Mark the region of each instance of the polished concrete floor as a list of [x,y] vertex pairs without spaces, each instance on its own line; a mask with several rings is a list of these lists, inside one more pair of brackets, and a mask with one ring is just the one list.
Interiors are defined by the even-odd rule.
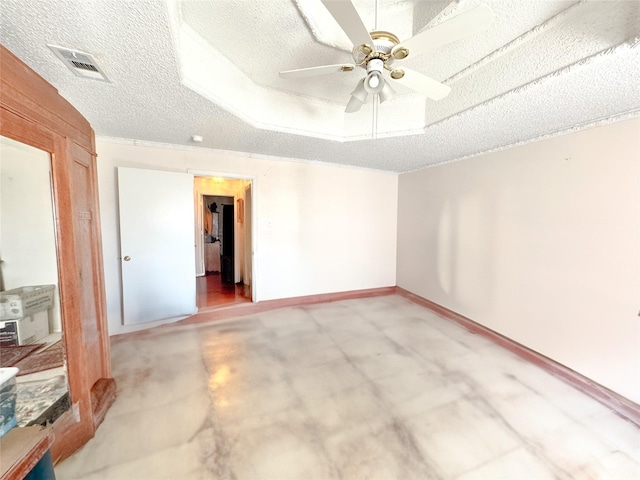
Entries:
[[118,398],[94,438],[83,449],[56,467],[57,479],[445,479],[640,479],[640,429],[561,381],[486,340],[396,295],[271,311],[221,323],[167,326],[113,339],[113,371],[119,388]]

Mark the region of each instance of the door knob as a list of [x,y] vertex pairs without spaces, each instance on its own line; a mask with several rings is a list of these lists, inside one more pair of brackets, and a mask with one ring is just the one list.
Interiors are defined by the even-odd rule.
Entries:
[[131,257],[130,256],[126,256],[122,259],[124,259],[124,261],[130,261],[131,259]]

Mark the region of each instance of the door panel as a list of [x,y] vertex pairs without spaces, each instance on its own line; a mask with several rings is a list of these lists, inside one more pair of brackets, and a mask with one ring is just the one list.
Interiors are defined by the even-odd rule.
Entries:
[[191,174],[118,167],[122,285],[123,293],[123,323],[128,325],[192,314],[196,311],[196,290],[195,279],[193,178]]
[[223,213],[222,217],[223,227],[223,231],[221,261],[221,267],[222,283],[234,283],[235,279],[234,244],[235,240],[234,231],[235,226],[234,205],[222,205]]

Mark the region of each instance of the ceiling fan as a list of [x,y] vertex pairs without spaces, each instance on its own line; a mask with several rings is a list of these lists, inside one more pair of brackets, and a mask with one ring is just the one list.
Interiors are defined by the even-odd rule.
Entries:
[[[494,14],[486,4],[473,8],[401,42],[396,35],[385,31],[368,31],[352,2],[348,0],[320,0],[353,44],[352,54],[354,63],[345,63],[290,70],[280,72],[280,78],[294,79],[340,72],[348,72],[360,67],[366,70],[366,76],[359,80],[345,109],[347,113],[358,111],[366,101],[369,95],[378,95],[380,102],[384,102],[396,93],[390,84],[395,83],[405,86],[434,100],[440,100],[448,95],[452,88],[419,72],[404,67],[394,66],[395,61],[418,55],[485,29],[492,23]],[[382,74],[386,69],[389,73],[389,83]]]

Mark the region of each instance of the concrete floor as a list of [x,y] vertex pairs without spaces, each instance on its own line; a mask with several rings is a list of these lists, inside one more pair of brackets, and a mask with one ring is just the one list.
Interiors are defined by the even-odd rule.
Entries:
[[363,479],[520,479],[640,479],[640,430],[572,387],[488,341],[397,295],[274,310],[220,323],[166,326],[113,339],[113,369],[120,393],[95,437],[82,450],[56,467],[57,479]]

